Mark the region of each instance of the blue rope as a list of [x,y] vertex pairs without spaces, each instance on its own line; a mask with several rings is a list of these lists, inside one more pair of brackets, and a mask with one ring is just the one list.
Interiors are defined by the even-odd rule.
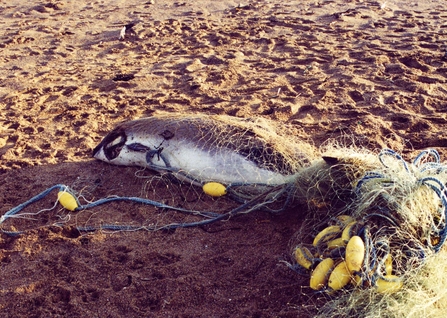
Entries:
[[282,212],[290,205],[293,200],[294,194],[295,184],[294,183],[290,183],[280,192],[282,192],[281,194],[285,192],[287,193],[287,196],[285,201],[281,208],[276,210],[270,209],[267,207],[266,207],[268,211],[274,213],[278,213]]
[[[96,207],[103,204],[116,201],[126,201],[148,205],[160,208],[172,210],[196,216],[207,218],[207,219],[195,222],[185,223],[175,223],[162,226],[145,226],[117,225],[109,224],[97,226],[78,227],[78,231],[86,231],[88,232],[100,229],[118,231],[123,231],[146,230],[151,231],[163,229],[170,229],[194,227],[205,225],[230,217],[246,209],[245,213],[249,212],[253,210],[275,202],[285,191],[289,194],[281,209],[277,210],[269,209],[273,212],[277,212],[285,209],[291,199],[290,188],[294,184],[278,185],[272,188],[268,191],[262,193],[227,213],[222,214],[213,212],[206,212],[186,209],[168,205],[152,200],[135,197],[114,197],[104,198],[81,206],[78,200],[68,186],[58,184],[49,188],[16,207],[10,210],[0,217],[0,224],[19,212],[29,205],[42,199],[55,189],[71,193],[79,206],[75,208],[74,212]],[[8,231],[1,229],[2,232],[12,236],[22,234],[24,231]],[[273,194],[273,198],[268,201],[261,201],[269,194]]]
[[428,162],[420,166],[420,172],[425,172],[429,170],[434,170],[433,174],[439,174],[446,170],[447,170],[447,167],[444,166],[438,163],[430,162]]
[[374,172],[367,172],[364,177],[363,177],[358,181],[355,189],[355,193],[358,194],[359,194],[364,183],[373,179],[380,179],[384,178],[384,175]]
[[[424,172],[428,170],[435,170],[433,173],[438,174],[446,170],[447,168],[447,167],[441,164],[441,161],[439,153],[434,149],[426,149],[428,150],[424,150],[418,154],[418,156],[414,159],[413,164],[414,166],[418,167],[421,172]],[[422,159],[426,158],[424,157],[432,157],[434,161],[424,162],[426,163],[421,164]]]
[[261,187],[268,188],[276,187],[279,185],[278,184],[256,183],[252,183],[236,182],[234,183],[230,183],[230,184],[226,186],[226,192],[230,195],[232,199],[240,203],[244,203],[248,200],[246,199],[251,199],[251,195],[249,195],[245,196],[238,192],[235,188],[239,187],[243,187],[247,186],[251,188]]
[[[158,150],[152,150],[146,153],[146,161],[149,168],[158,171],[166,171],[166,172],[179,175],[193,184],[203,185],[203,184],[207,183],[196,178],[180,169],[172,167],[167,157],[163,155],[163,152]],[[245,196],[233,189],[237,187],[242,187],[247,186],[251,188],[260,187],[266,187],[270,188],[280,186],[281,184],[253,183],[236,182],[227,185],[226,190],[230,197],[234,200],[240,203],[244,203],[252,199],[252,196]],[[276,210],[270,209],[264,205],[263,209],[273,213],[284,211],[290,202],[292,196],[289,192],[286,201],[282,208]],[[153,159],[155,156],[159,157],[164,162],[165,166],[158,165],[153,163]],[[286,184],[289,190],[289,184]],[[180,178],[176,177],[177,181]]]
[[[284,211],[291,203],[293,200],[294,195],[293,190],[295,186],[293,183],[289,183],[291,184],[287,184],[284,186],[280,186],[282,189],[278,192],[277,193],[273,192],[274,193],[273,198],[268,201],[262,203],[262,209],[271,213],[280,213]],[[285,193],[287,193],[286,199],[284,201],[280,208],[276,209],[270,208],[268,204],[276,202],[280,196],[281,196]]]
[[29,205],[36,202],[40,200],[46,196],[52,191],[56,189],[58,189],[61,191],[65,191],[69,189],[67,186],[61,184],[57,184],[49,188],[37,195],[27,201],[8,211],[2,216],[0,218],[0,224],[7,220],[6,219],[10,218],[14,215],[22,210]]
[[441,160],[440,157],[439,153],[434,149],[428,149],[421,151],[416,157],[413,162],[413,165],[417,166],[415,167],[420,167],[420,163],[422,159],[426,156],[430,156],[434,158],[434,163],[435,163],[439,164]]
[[409,172],[409,170],[408,166],[406,162],[402,157],[401,155],[394,151],[390,149],[383,149],[379,154],[379,159],[383,166],[388,168],[383,159],[384,156],[391,156],[395,158],[400,161],[403,165],[406,171]]
[[235,215],[239,213],[243,210],[252,206],[253,206],[255,202],[263,197],[259,196],[252,200],[226,213],[222,214],[213,213],[216,215],[214,217],[209,219],[195,222],[183,223],[174,223],[166,225],[160,226],[143,226],[121,225],[106,225],[83,227],[76,227],[80,232],[85,231],[90,232],[98,230],[126,231],[145,230],[149,231],[166,230],[171,230],[179,228],[185,228],[196,227],[206,225],[228,218]]
[[[438,230],[436,234],[439,235],[439,242],[433,246],[432,245],[429,238],[427,245],[436,252],[438,252],[447,240],[447,191],[446,186],[439,179],[429,176],[420,179],[416,181],[417,183],[428,186],[430,188],[437,194],[440,199],[443,206],[443,217],[445,225],[442,229],[436,229]],[[434,170],[436,174],[440,173],[447,170],[447,166],[440,164],[440,155],[435,149],[428,149],[422,151],[417,155],[412,164],[421,172],[425,172],[429,170]],[[359,195],[364,184],[374,179],[385,179],[385,176],[376,172],[367,172],[358,182],[355,189],[355,193]],[[411,173],[408,165],[400,155],[394,151],[389,149],[383,149],[379,155],[379,159],[384,167],[388,167],[384,161],[383,156],[391,156],[400,161],[408,173]],[[422,162],[426,157],[431,157],[433,161],[427,162],[422,164]],[[393,219],[380,215],[382,217],[386,218],[392,223],[397,225]],[[379,216],[379,214],[373,214],[375,215]]]
[[[439,238],[439,242],[433,246],[429,237],[427,245],[428,244],[437,254],[447,240],[447,200],[446,191],[447,191],[446,187],[439,179],[432,177],[426,177],[419,180],[420,183],[426,185],[432,189],[437,194],[441,201],[444,209],[443,214],[444,222],[445,224],[443,228],[438,231]],[[439,187],[438,187],[429,182],[435,182]]]
[[[101,199],[85,205],[80,205],[78,200],[73,194],[69,187],[61,184],[57,184],[47,189],[25,202],[10,210],[0,217],[0,225],[9,218],[11,218],[19,212],[31,204],[41,200],[54,190],[65,191],[71,193],[75,198],[79,206],[74,211],[79,211],[95,207],[107,203],[115,201],[127,201],[149,205],[151,205],[155,207],[168,209],[195,215],[209,218],[212,221],[219,219],[226,215],[213,212],[204,212],[184,209],[164,204],[156,201],[134,197],[113,197]],[[141,226],[137,227],[122,225],[103,225],[96,228],[112,229],[115,228],[122,230],[127,228],[130,229],[145,228]],[[10,235],[15,235],[22,234],[24,231],[10,231],[2,230],[3,233]],[[202,224],[207,224],[206,220],[201,222],[191,223],[193,225],[184,225],[182,227],[196,226]],[[90,232],[90,227],[86,227],[85,230]],[[182,225],[170,226],[173,227],[181,227]],[[242,208],[247,207],[244,204]]]
[[[370,266],[371,280],[371,284],[374,286],[378,285],[377,284],[377,280],[380,278],[384,278],[384,275],[382,274],[382,270],[384,266],[385,262],[387,258],[390,253],[390,248],[388,244],[388,243],[383,240],[381,241],[377,241],[375,245],[372,247],[373,255],[373,263],[372,261]],[[384,252],[380,256],[378,255],[380,252]],[[377,267],[376,265],[377,262]]]
[[208,217],[215,217],[221,214],[210,212],[204,212],[185,209],[172,206],[148,199],[144,199],[136,197],[111,197],[107,198],[104,198],[88,204],[77,207],[75,211],[83,210],[95,207],[107,203],[117,201],[128,201],[136,203],[139,203],[147,205],[151,205],[155,207],[168,209],[186,213],[191,214]]

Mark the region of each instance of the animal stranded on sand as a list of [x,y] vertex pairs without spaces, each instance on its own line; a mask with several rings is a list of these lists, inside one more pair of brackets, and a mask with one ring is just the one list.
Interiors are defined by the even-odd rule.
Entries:
[[[21,210],[46,196],[53,190],[58,190],[58,200],[66,209],[74,213],[114,201],[130,201],[153,206],[196,218],[192,221],[142,224],[100,224],[76,227],[80,231],[110,230],[115,231],[153,230],[183,228],[209,224],[239,214],[261,209],[273,212],[290,211],[292,217],[303,218],[305,224],[291,240],[291,262],[284,262],[296,272],[309,278],[307,295],[324,295],[317,311],[323,317],[352,316],[362,311],[362,315],[370,316],[381,315],[399,317],[408,312],[435,316],[447,310],[446,272],[432,270],[437,267],[446,268],[447,258],[444,246],[447,236],[447,166],[441,162],[436,149],[423,150],[411,164],[391,149],[384,149],[377,155],[365,149],[329,142],[318,151],[296,136],[296,127],[279,126],[265,119],[241,119],[228,116],[182,115],[167,114],[134,120],[120,124],[106,136],[93,151],[94,158],[116,165],[137,166],[158,172],[180,187],[202,187],[202,191],[218,200],[222,197],[229,197],[237,202],[237,206],[229,211],[200,211],[139,197],[113,196],[82,204],[74,189],[60,184],[54,186],[5,213],[0,219],[3,233],[18,235],[22,233],[14,227],[7,228],[4,221],[31,215]],[[306,205],[308,213],[298,212],[295,206]]]

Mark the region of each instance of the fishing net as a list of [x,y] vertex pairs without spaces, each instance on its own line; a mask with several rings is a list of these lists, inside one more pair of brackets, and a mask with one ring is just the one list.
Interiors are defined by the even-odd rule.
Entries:
[[[79,177],[70,185],[54,185],[0,216],[1,231],[15,236],[29,229],[55,226],[80,232],[103,231],[169,230],[205,225],[257,210],[277,212],[289,209],[294,217],[306,217],[305,223],[291,240],[292,261],[287,266],[310,279],[309,286],[302,286],[309,315],[325,317],[364,316],[370,317],[444,316],[447,309],[447,296],[445,272],[447,257],[444,245],[447,235],[447,202],[446,195],[447,169],[435,150],[424,150],[409,164],[397,153],[386,148],[377,155],[364,149],[331,141],[321,147],[319,155],[306,141],[297,139],[295,128],[286,126],[278,127],[265,120],[238,119],[224,116],[192,116],[162,115],[121,124],[103,139],[94,152],[95,157],[109,163],[127,166],[120,168],[104,164],[101,169],[119,169],[119,176],[100,177],[92,176]],[[347,264],[347,279],[345,284],[334,284],[333,276],[341,264]],[[318,285],[313,282],[321,264],[330,264]],[[307,205],[307,214],[296,213],[294,206]],[[216,183],[217,190],[205,190],[210,183]],[[352,253],[354,239],[361,252]],[[354,270],[353,257],[360,260]]]
[[[447,234],[447,199],[446,194],[447,166],[441,163],[439,155],[434,149],[424,150],[409,164],[397,153],[386,148],[377,156],[351,149],[338,149],[338,160],[330,159],[324,164],[316,163],[319,167],[326,166],[325,170],[317,169],[325,182],[323,194],[315,196],[312,190],[311,197],[325,203],[329,195],[331,211],[327,212],[327,203],[323,209],[318,209],[322,204],[313,209],[314,213],[306,222],[315,232],[299,231],[292,241],[292,253],[298,263],[290,266],[299,273],[310,277],[309,287],[318,290],[309,292],[313,295],[313,314],[322,317],[341,317],[357,315],[372,317],[398,317],[443,316],[447,308],[444,272],[447,261],[444,245]],[[355,257],[361,260],[361,266],[355,270],[348,268],[354,258],[351,253],[350,245],[352,236],[357,236],[362,247]],[[312,280],[329,258],[333,264],[321,278],[321,284],[312,286]],[[338,284],[343,278],[336,267],[340,264],[347,267],[344,284]],[[314,188],[320,188],[321,180],[317,177],[309,184]],[[330,179],[329,187],[325,184]]]
[[[302,168],[308,166],[314,154],[312,146],[305,142],[289,136],[296,136],[296,130],[288,126],[279,127],[264,119],[239,119],[226,116],[202,116],[162,115],[123,123],[109,133],[94,151],[94,156],[112,164],[141,167],[134,174],[122,175],[116,180],[101,180],[100,184],[96,184],[95,177],[78,180],[70,186],[60,184],[52,187],[3,215],[1,219],[2,230],[11,234],[41,226],[72,226],[81,231],[107,230],[120,231],[173,229],[207,224],[227,219],[233,215],[259,210],[279,212],[294,204],[295,176]],[[44,207],[40,201],[53,191],[70,194],[63,197],[72,202],[68,208],[63,200],[59,200],[67,209],[62,209],[55,203],[50,202]],[[222,192],[216,195],[203,190],[212,182],[222,187]],[[139,183],[141,191],[137,194],[127,191],[135,188],[135,183]],[[116,183],[122,183],[117,190]],[[31,205],[35,212],[29,211]],[[109,188],[104,191],[104,184]],[[107,208],[99,207],[108,204]]]
[[198,184],[202,184],[207,181],[216,181],[224,183],[278,184],[292,181],[295,173],[308,164],[314,151],[307,143],[291,137],[297,133],[289,126],[279,127],[264,119],[241,119],[228,116],[206,116],[202,115],[186,116],[169,114],[145,118],[121,124],[105,137],[101,143],[94,149],[94,157],[114,164],[129,165],[136,165],[162,172],[169,172],[177,177]]

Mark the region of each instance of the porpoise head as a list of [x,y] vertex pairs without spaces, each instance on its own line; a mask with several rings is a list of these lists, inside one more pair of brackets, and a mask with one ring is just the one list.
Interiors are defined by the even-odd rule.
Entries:
[[121,151],[125,145],[127,138],[125,131],[121,129],[116,129],[110,133],[94,148],[92,156],[97,159],[105,161],[111,161],[119,156]]
[[[148,156],[151,158],[160,151],[155,147],[151,147],[145,144],[151,144],[152,139],[147,137],[143,134],[137,134],[121,126],[119,126],[111,132],[94,148],[92,157],[112,164],[121,165],[132,166],[132,165],[145,167],[148,166]],[[163,165],[163,161],[159,164]]]

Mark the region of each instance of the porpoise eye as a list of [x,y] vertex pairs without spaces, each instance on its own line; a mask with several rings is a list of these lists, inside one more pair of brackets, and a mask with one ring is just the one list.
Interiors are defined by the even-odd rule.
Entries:
[[104,152],[106,156],[109,160],[115,159],[119,154],[121,151],[123,147],[121,146],[116,145],[105,149]]

